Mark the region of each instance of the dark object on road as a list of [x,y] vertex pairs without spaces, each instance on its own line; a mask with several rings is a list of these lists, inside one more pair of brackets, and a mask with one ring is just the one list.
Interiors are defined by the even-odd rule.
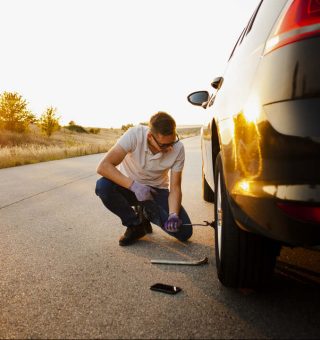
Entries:
[[184,224],[181,226],[211,226],[213,229],[215,226],[215,221],[210,222],[206,221],[203,221],[203,224],[199,223],[196,223]]
[[171,294],[171,295],[179,293],[182,289],[180,287],[164,284],[160,283],[156,283],[149,288],[152,290],[162,292],[167,294]]
[[189,265],[196,266],[209,263],[208,262],[208,258],[206,256],[205,258],[198,260],[185,261],[179,260],[169,260],[159,259],[151,260],[151,263],[154,264],[167,264],[172,265],[170,264],[177,265]]
[[320,244],[320,60],[320,2],[316,0],[262,0],[259,4],[237,41],[229,59],[224,75],[214,79],[211,85],[215,90],[210,95],[208,91],[194,92],[187,97],[190,103],[212,111],[212,120],[201,129],[203,199],[214,202],[216,265],[219,279],[225,286],[252,288],[265,286],[272,276],[276,260],[282,245],[301,246]]
[[128,226],[123,236],[120,237],[119,244],[121,246],[126,246],[130,245],[134,243],[139,239],[146,235],[147,232],[146,231],[145,225],[143,222],[138,225],[129,227]]

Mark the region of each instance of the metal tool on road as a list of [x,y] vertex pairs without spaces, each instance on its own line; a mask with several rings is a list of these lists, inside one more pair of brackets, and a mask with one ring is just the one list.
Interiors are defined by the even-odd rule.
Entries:
[[[202,265],[208,263],[208,259],[209,258],[205,257],[199,260],[193,260],[187,261],[175,260],[157,259],[151,260],[151,263],[154,264],[158,264],[177,265],[186,265],[197,266]],[[203,223],[197,223],[191,224],[193,223],[187,224],[182,224],[182,226],[209,226],[213,228],[214,228],[214,221],[210,222],[206,221],[203,221]]]
[[202,221],[205,223],[202,224],[198,223],[182,224],[182,226],[209,226],[213,228],[214,228],[214,223],[215,221],[210,222],[206,221]]
[[157,259],[151,260],[152,265],[153,264],[157,264],[182,265],[188,265],[195,266],[202,265],[208,263],[208,258],[206,257],[202,258],[204,259],[196,260],[187,261],[175,260],[169,260]]

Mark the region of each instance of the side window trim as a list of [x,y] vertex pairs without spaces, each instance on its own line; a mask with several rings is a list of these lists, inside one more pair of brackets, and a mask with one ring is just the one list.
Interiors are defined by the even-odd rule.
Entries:
[[257,15],[262,4],[263,0],[261,0],[254,13],[247,27],[245,34],[247,36],[251,30]]
[[245,32],[246,28],[244,28],[239,37],[235,45],[234,46],[233,50],[232,51],[228,60],[229,61],[232,57],[237,47],[240,40],[242,40],[242,38]]
[[252,15],[247,25],[243,30],[238,39],[232,51],[228,60],[229,61],[232,57],[236,49],[242,42],[245,36],[250,32],[256,17],[260,8],[262,4],[263,0],[261,0],[259,4]]

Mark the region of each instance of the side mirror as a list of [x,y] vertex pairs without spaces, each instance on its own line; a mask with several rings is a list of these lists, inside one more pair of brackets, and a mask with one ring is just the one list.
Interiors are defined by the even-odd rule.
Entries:
[[212,87],[218,90],[221,88],[223,81],[223,77],[216,77],[211,84]]
[[187,98],[190,103],[197,106],[202,106],[208,102],[209,98],[209,93],[206,91],[198,91],[190,94]]

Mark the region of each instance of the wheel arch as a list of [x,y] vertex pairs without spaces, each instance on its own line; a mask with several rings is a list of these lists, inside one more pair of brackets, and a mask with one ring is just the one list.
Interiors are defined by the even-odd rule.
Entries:
[[211,136],[212,136],[211,140],[212,160],[212,168],[214,171],[216,160],[216,159],[221,149],[220,147],[220,143],[219,139],[218,130],[215,119],[213,119],[211,125]]

